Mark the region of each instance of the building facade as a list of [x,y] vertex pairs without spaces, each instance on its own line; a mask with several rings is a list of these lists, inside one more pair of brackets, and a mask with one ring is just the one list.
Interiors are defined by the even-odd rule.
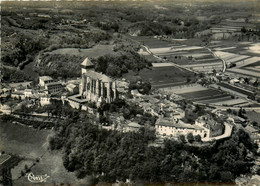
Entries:
[[58,82],[53,82],[49,83],[45,85],[45,89],[49,91],[47,92],[51,94],[53,93],[60,92],[63,88],[62,84]]
[[53,78],[52,78],[49,76],[40,76],[39,79],[39,84],[42,88],[43,87],[47,84],[53,82],[54,82]]
[[173,121],[164,120],[160,118],[156,121],[155,127],[157,134],[165,136],[177,137],[181,135],[187,136],[190,132],[191,134],[192,132],[193,136],[200,135],[202,139],[208,137],[209,133],[209,131],[205,128],[195,125],[187,124],[183,123],[180,121],[177,122]]

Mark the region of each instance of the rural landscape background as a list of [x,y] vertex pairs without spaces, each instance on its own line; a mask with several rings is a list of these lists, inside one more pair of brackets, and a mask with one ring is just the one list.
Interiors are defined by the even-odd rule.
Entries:
[[[250,185],[259,183],[260,105],[259,79],[260,73],[260,2],[256,0],[201,0],[97,1],[27,1],[1,1],[1,58],[0,75],[1,79],[0,92],[1,97],[0,118],[0,184],[9,185],[25,185],[30,184],[26,175],[31,172],[37,175],[48,175],[45,184],[69,184],[81,185],[109,184],[158,185],[179,183],[190,184],[233,184],[246,183]],[[71,101],[73,96],[79,94],[83,80],[82,63],[86,58],[90,61],[94,71],[107,76],[117,83],[121,98],[108,103],[103,102],[99,105],[92,100],[75,108]],[[59,92],[52,93],[39,85],[41,77],[47,76],[53,79],[61,85]],[[166,125],[166,120],[183,129],[182,133],[177,135],[173,133],[160,133],[160,127]],[[194,134],[201,128],[211,131],[209,137]],[[195,133],[185,134],[186,129]]]

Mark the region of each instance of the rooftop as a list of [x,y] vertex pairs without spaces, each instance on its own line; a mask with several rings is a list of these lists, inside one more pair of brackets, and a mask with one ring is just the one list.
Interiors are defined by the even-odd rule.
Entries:
[[68,88],[73,88],[78,87],[74,84],[71,83],[66,86]]
[[59,82],[52,82],[47,84],[46,85],[46,86],[57,85],[61,85],[61,83]]
[[140,125],[139,124],[135,122],[132,122],[128,124],[128,127],[136,128],[140,128],[142,126]]
[[81,63],[82,66],[89,67],[93,66],[94,68],[94,64],[90,61],[88,57]]
[[113,80],[109,77],[101,73],[99,73],[91,70],[86,73],[88,74],[84,74],[85,76],[90,77],[93,79],[100,80],[102,80],[102,82],[113,82]]
[[67,98],[70,100],[78,103],[85,103],[89,100],[85,99],[81,99],[81,98],[80,94],[76,94],[78,95],[74,95]]
[[53,80],[54,79],[49,76],[40,76],[39,79],[43,81]]
[[159,120],[157,120],[155,125],[164,126],[166,126],[176,128],[191,129],[200,130],[202,130],[205,129],[196,125],[187,124],[180,121],[177,123],[176,123],[172,121],[170,121],[158,119]]

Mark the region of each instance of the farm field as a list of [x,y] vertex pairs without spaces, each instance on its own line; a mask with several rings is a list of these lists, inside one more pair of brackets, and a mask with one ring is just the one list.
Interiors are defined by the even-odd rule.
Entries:
[[[232,68],[227,69],[228,72],[236,74],[244,75],[246,76],[259,78],[260,76],[259,71],[258,69],[248,68],[249,67],[254,67],[254,68],[260,65],[260,59],[259,54],[257,51],[259,48],[259,43],[253,44],[249,42],[239,42],[241,43],[233,44],[237,47],[233,47],[224,43],[222,47],[218,46],[212,49],[214,50],[216,55],[222,59],[227,62],[227,65],[231,64],[235,64],[237,66]],[[255,53],[251,53],[253,49]]]
[[241,68],[243,69],[251,71],[260,73],[260,66],[259,68],[255,67],[243,67],[245,68]]
[[207,88],[202,86],[203,85],[197,84],[189,84],[185,85],[176,87],[172,87],[164,88],[162,89],[170,93],[177,94],[181,95],[180,94],[188,93],[192,91],[200,91],[207,90]]
[[230,53],[242,55],[246,55],[250,57],[252,57],[256,56],[260,57],[259,48],[259,43],[247,42],[235,42],[225,41],[221,41],[221,43],[214,41],[212,41],[209,45],[210,48],[216,51],[228,52]]
[[218,103],[218,102],[230,100],[232,99],[230,95],[226,96],[222,95],[224,96],[221,95],[220,96],[216,96],[215,98],[215,96],[210,98],[211,99],[201,100],[200,101],[201,103],[210,104]]
[[247,65],[244,67],[260,67],[260,61],[259,61],[257,62],[256,62],[252,64]]
[[204,99],[211,98],[213,94],[215,96],[226,95],[226,94],[218,90],[214,89],[208,89],[206,90],[196,91],[192,91],[187,93],[179,94],[182,96],[186,98],[187,99],[193,100],[196,101],[202,99]]
[[[149,47],[149,51],[147,51],[143,46],[142,48],[139,52],[139,54],[143,55],[148,59],[153,59],[151,58],[147,58],[149,54],[150,53],[158,57],[168,61],[171,62],[175,63],[179,65],[187,65],[183,67],[185,67],[195,71],[206,71],[215,69],[218,70],[222,70],[223,66],[222,61],[213,55],[211,51],[206,48],[200,46],[190,45],[185,44],[186,41],[182,43],[176,44],[170,44],[170,42],[160,40],[155,38],[149,37],[130,37],[132,38],[136,41],[137,41]],[[153,44],[152,41],[156,41]]]
[[229,72],[243,75],[257,78],[260,78],[260,73],[258,72],[257,72],[250,70],[235,68],[230,69],[226,70]]
[[245,60],[242,60],[236,63],[237,67],[242,67],[248,65],[253,64],[260,61],[260,57],[252,57]]
[[244,99],[229,99],[231,100],[226,100],[213,103],[216,105],[224,105],[233,106],[243,104],[248,104],[248,102]]
[[241,105],[245,106],[249,106],[251,104],[247,100],[242,98],[236,99],[232,98],[232,96],[228,93],[224,91],[216,89],[217,88],[207,88],[202,86],[198,84],[189,84],[185,85],[172,88],[171,87],[163,89],[169,93],[172,93],[177,94],[189,100],[198,102],[200,103],[218,105],[237,106]]
[[253,96],[253,93],[249,91],[247,91],[243,89],[241,89],[237,87],[224,83],[218,83],[217,85],[231,90],[237,92],[241,94],[243,94],[247,96]]
[[47,53],[54,54],[61,54],[65,55],[66,54],[70,55],[74,55],[78,56],[95,58],[99,56],[102,56],[108,54],[115,54],[117,53],[113,51],[113,45],[97,45],[92,48],[87,49],[71,48],[62,48],[54,50]]
[[259,122],[260,120],[260,113],[259,112],[251,111],[247,111],[245,115],[247,116],[250,121],[254,121]]
[[144,69],[140,70],[139,74],[135,74],[132,72],[126,73],[128,74],[123,75],[123,77],[129,80],[133,79],[135,77],[137,78],[138,76],[145,80],[149,81],[153,87],[159,88],[175,86],[180,85],[187,84],[187,80],[188,78],[193,79],[195,75],[195,74],[191,72],[184,69],[181,69],[174,66],[167,66],[165,67],[153,67],[150,69]]

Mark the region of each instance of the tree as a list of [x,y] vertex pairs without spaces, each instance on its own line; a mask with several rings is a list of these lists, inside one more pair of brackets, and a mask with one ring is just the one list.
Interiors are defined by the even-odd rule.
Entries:
[[201,137],[198,133],[198,135],[196,135],[194,139],[195,139],[196,142],[201,142]]
[[241,29],[242,34],[243,33],[246,33],[247,31],[245,27],[243,26]]
[[142,83],[138,89],[139,92],[143,94],[149,94],[150,90],[151,90],[151,86],[150,82],[146,82]]
[[181,140],[184,144],[186,141],[185,136],[183,135],[179,135],[180,142]]
[[194,137],[192,133],[188,133],[187,138],[187,139],[189,143],[193,143],[194,139]]
[[227,110],[227,113],[231,114],[232,112],[232,111],[229,107]]

